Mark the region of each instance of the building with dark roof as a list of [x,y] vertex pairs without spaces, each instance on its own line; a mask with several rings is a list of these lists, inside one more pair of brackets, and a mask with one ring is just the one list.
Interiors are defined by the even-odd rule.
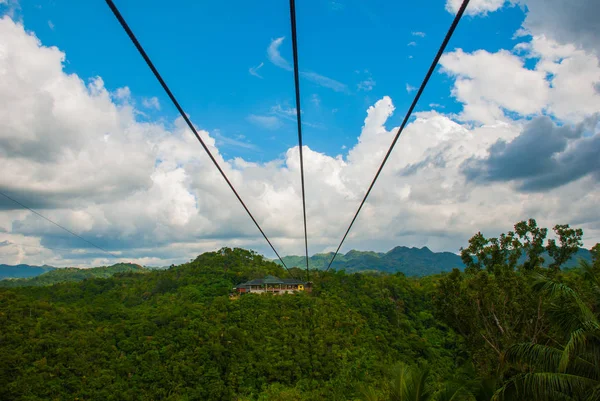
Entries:
[[291,278],[287,279],[281,279],[271,275],[269,275],[261,279],[255,279],[241,284],[234,288],[234,291],[240,294],[247,293],[271,293],[278,295],[303,291],[310,291],[311,288],[310,283]]

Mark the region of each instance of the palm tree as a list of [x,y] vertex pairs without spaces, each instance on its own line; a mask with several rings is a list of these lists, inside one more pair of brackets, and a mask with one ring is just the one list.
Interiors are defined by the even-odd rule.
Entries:
[[[600,400],[600,324],[598,316],[584,303],[579,294],[565,284],[540,276],[535,287],[550,300],[549,315],[564,336],[564,341],[553,346],[533,343],[522,343],[509,348],[504,357],[506,361],[522,368],[525,372],[515,376],[494,394],[493,400],[519,400],[542,401],[549,400],[590,401]],[[600,291],[600,277],[589,263],[580,262],[580,267],[588,281],[593,287],[594,291]]]
[[464,387],[458,384],[450,383],[445,383],[441,389],[436,391],[429,381],[429,369],[415,366],[410,366],[403,363],[399,363],[392,368],[391,375],[388,385],[387,397],[382,398],[372,387],[363,391],[363,400],[368,401],[455,401],[471,400],[471,395]]

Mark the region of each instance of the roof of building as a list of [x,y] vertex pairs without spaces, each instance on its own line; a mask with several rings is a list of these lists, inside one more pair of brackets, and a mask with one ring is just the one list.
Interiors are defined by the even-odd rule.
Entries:
[[260,285],[271,284],[276,285],[274,284],[300,285],[300,284],[304,285],[306,282],[292,278],[281,279],[272,275],[268,275],[261,279],[254,279],[244,283],[239,284],[236,288],[244,288],[250,286],[256,286]]

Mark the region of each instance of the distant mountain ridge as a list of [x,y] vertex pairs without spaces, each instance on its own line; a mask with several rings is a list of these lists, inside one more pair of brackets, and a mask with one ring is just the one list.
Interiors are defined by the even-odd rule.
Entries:
[[[338,254],[331,268],[337,270],[343,269],[347,272],[353,272],[373,270],[389,273],[401,272],[409,276],[423,276],[452,270],[454,268],[465,268],[459,255],[449,252],[434,252],[426,247],[419,248],[413,247],[398,246],[385,253],[381,252],[352,250],[345,254]],[[326,269],[333,255],[332,251],[328,253],[316,254],[309,258],[309,267],[315,269]],[[305,256],[287,256],[282,258],[288,267],[296,266],[301,268],[305,268]]]
[[0,264],[0,280],[7,278],[25,278],[37,276],[44,273],[57,269],[51,266],[45,265],[41,266],[29,265],[25,264],[13,265]]
[[[413,247],[398,246],[385,253],[380,252],[352,250],[345,254],[338,254],[331,268],[337,270],[345,270],[346,272],[375,271],[390,273],[401,272],[408,276],[416,276],[420,277],[450,271],[454,268],[464,269],[464,265],[459,255],[449,252],[434,252],[426,247],[419,248]],[[334,252],[317,254],[309,257],[309,268],[314,269],[326,269],[333,255]],[[562,267],[567,268],[576,267],[579,257],[591,262],[591,255],[588,249],[580,248],[577,253]],[[284,256],[283,260],[288,267],[297,267],[304,268],[306,264],[304,256]],[[544,252],[545,265],[548,265],[552,259]],[[521,256],[521,263],[525,260],[525,256]],[[275,260],[276,263],[281,264],[280,260]]]
[[119,263],[114,265],[90,268],[55,268],[34,277],[18,278],[12,278],[0,280],[0,287],[42,286],[50,285],[70,281],[82,281],[89,278],[106,278],[118,273],[133,272],[146,272],[150,271],[139,265],[130,263]]

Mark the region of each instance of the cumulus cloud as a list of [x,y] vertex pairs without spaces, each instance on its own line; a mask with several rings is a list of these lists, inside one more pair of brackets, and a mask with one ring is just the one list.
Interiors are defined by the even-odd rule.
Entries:
[[523,26],[535,34],[543,34],[556,41],[563,44],[569,44],[573,43],[586,50],[600,56],[600,25],[597,18],[600,14],[600,3],[596,0],[577,0],[570,2],[559,0],[520,0],[519,2],[527,7],[528,12]]
[[[559,0],[470,0],[466,13],[470,15],[485,14],[496,11],[508,4],[512,5],[518,4],[527,9],[526,18],[520,33],[530,32],[535,35],[544,35],[561,44],[573,44],[590,52],[600,55],[600,24],[598,24],[598,15],[600,15],[600,3],[596,0],[577,0],[570,2]],[[446,0],[446,9],[452,13],[456,13],[462,4],[462,0]]]
[[518,183],[517,188],[522,191],[542,191],[559,187],[588,175],[596,181],[600,180],[600,129],[594,132],[598,119],[598,114],[575,126],[558,126],[547,116],[538,117],[527,124],[519,135],[510,141],[500,139],[489,148],[489,154],[483,158],[471,157],[463,163],[462,170],[468,179],[482,182],[511,181]]
[[463,116],[464,120],[473,120],[483,122],[491,122],[503,118],[503,109],[513,111],[523,115],[529,115],[541,112],[547,102],[550,86],[546,79],[546,74],[541,71],[530,70],[524,67],[524,60],[506,50],[501,50],[495,53],[491,53],[485,50],[479,50],[472,53],[467,53],[459,49],[442,56],[440,60],[444,72],[456,79],[451,94],[464,104]]
[[[43,46],[35,36],[8,18],[0,19],[0,153],[0,189],[118,256],[117,260],[164,265],[188,260],[201,252],[225,246],[245,246],[273,256],[248,217],[181,118],[171,122],[136,120],[135,95],[127,89],[107,91],[101,78],[84,79],[64,72],[65,54],[56,48]],[[466,174],[466,166],[479,167],[480,177],[497,173],[488,159],[513,156],[524,132],[534,129],[517,120],[501,119],[475,125],[464,125],[443,114],[432,111],[416,114],[399,141],[347,241],[344,251],[352,248],[385,250],[399,244],[456,251],[475,231],[496,235],[521,218],[535,217],[544,225],[576,222],[586,230],[586,245],[600,240],[597,206],[600,194],[594,172],[590,170],[579,179],[566,180],[562,187],[547,186],[543,192],[516,191],[514,183],[524,178],[478,180]],[[396,128],[388,125],[394,110],[392,98],[384,96],[368,109],[356,143],[349,144],[343,155],[333,157],[304,146],[310,253],[330,250],[337,244],[393,138]],[[289,148],[281,157],[259,164],[238,157],[225,160],[219,150],[220,132],[198,131],[281,254],[301,254],[303,243],[298,147]],[[27,262],[60,265],[100,265],[114,261],[33,214],[7,202],[0,202],[0,256],[5,263]],[[566,147],[561,150],[560,135],[552,136],[550,152],[564,170],[576,177],[581,164],[574,159],[594,160],[582,150],[594,151],[599,134],[588,129],[565,128]],[[276,126],[281,116],[294,110],[281,105],[277,116],[268,111],[248,118],[255,123]],[[480,79],[471,68],[451,59],[446,67],[458,79]],[[486,99],[489,108],[504,106],[502,95],[484,91],[484,96],[464,97],[465,101]],[[569,69],[555,75],[571,75],[576,73]]]
[[[600,97],[593,85],[600,80],[600,67],[597,57],[578,49],[572,45],[560,45],[544,36],[535,36],[528,42],[522,42],[516,48],[514,53],[504,49],[494,53],[483,50],[467,53],[460,49],[446,54],[441,59],[442,71],[456,79],[451,94],[465,106],[460,117],[466,120],[489,123],[499,120],[507,120],[507,113],[516,113],[521,116],[532,116],[547,112],[565,121],[576,122],[600,110]],[[534,65],[531,69],[525,66],[526,58],[534,58]]]

